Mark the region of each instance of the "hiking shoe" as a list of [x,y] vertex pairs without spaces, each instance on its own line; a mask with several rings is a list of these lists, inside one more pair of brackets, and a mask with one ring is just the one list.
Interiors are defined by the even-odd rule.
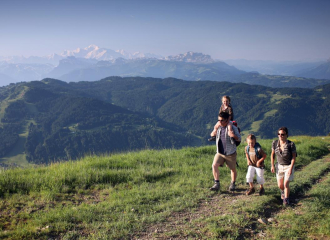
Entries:
[[246,195],[250,195],[254,193],[255,193],[255,189],[253,188],[251,188],[246,191]]
[[229,191],[234,191],[236,189],[235,182],[231,182],[231,183],[229,187]]
[[284,200],[285,196],[284,191],[281,191],[281,199]]
[[210,189],[212,191],[219,191],[220,189],[220,184],[219,183],[215,183]]
[[207,140],[209,141],[216,141],[216,136],[212,136],[212,137]]
[[264,195],[265,191],[263,187],[261,188],[260,188],[259,193],[260,197],[262,195]]
[[289,198],[284,198],[283,201],[283,206],[289,206],[290,204]]

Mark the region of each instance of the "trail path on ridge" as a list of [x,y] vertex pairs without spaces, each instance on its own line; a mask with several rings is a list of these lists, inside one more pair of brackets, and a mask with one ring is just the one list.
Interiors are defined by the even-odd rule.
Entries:
[[[199,230],[205,226],[205,219],[210,218],[214,216],[225,215],[229,214],[234,215],[228,206],[232,206],[237,203],[242,204],[243,201],[248,203],[254,200],[254,198],[259,196],[256,190],[255,194],[248,196],[245,195],[246,187],[239,185],[234,193],[230,193],[227,191],[223,191],[220,193],[210,194],[207,200],[202,200],[196,209],[188,210],[181,212],[175,212],[164,222],[162,222],[149,226],[146,231],[139,233],[131,239],[187,239],[189,234],[192,230],[197,234],[194,238],[197,239],[205,239],[205,234]],[[167,236],[169,232],[171,232],[171,236]]]

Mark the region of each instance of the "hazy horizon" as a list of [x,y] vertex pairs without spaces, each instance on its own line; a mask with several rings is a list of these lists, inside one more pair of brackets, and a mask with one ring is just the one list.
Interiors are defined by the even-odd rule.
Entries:
[[0,42],[0,56],[45,56],[55,53],[59,54],[65,50],[73,50],[94,44],[100,47],[115,50],[123,49],[129,52],[136,52],[151,53],[164,56],[175,55],[190,51],[199,52],[210,55],[214,59],[222,60],[237,59],[285,61],[309,61],[326,60],[330,58],[330,1],[325,0],[257,1],[192,1],[154,1],[148,0],[134,1],[130,0],[116,1],[51,1],[33,0],[29,1],[13,0],[5,0],[0,2],[0,28],[2,35]]

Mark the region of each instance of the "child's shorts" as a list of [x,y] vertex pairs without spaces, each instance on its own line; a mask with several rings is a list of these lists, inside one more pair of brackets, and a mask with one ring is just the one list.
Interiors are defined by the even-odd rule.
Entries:
[[254,182],[253,181],[255,174],[257,175],[257,182],[260,184],[264,184],[265,180],[264,179],[264,169],[263,169],[256,167],[252,166],[248,166],[248,169],[246,177],[248,183]]

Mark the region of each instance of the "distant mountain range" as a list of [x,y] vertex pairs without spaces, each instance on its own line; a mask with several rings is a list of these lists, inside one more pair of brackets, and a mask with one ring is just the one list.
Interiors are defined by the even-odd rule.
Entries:
[[327,61],[327,62],[315,67],[308,70],[304,70],[297,73],[297,76],[305,77],[309,78],[326,79],[330,79],[330,60]]
[[[216,61],[212,59],[210,55],[204,55],[206,54],[191,52],[192,51],[174,56],[169,56],[165,58],[164,59],[164,60],[171,61],[187,62],[194,63],[212,63],[216,62]],[[218,62],[220,62],[219,60]]]
[[0,74],[0,84],[1,82],[0,86],[3,85],[3,86],[8,85],[11,83],[13,83],[17,82],[17,81],[5,74],[1,73]]
[[75,49],[77,50],[70,51],[66,50],[60,54],[63,58],[73,56],[79,58],[92,59],[100,61],[103,60],[105,61],[112,60],[119,58],[129,59],[144,58],[162,58],[162,56],[154,54],[148,53],[145,54],[140,52],[130,53],[124,50],[116,50],[116,51],[109,49],[105,48],[101,48],[95,45],[91,45],[87,47],[82,49],[80,48]]
[[172,56],[164,57],[149,53],[145,54],[140,52],[130,53],[123,50],[113,50],[93,45],[83,48],[78,48],[74,50],[66,50],[59,54],[54,54],[42,57],[0,57],[0,87],[13,82],[40,80],[44,78],[55,78],[68,82],[89,81],[93,81],[112,76],[119,76],[123,77],[130,76],[152,77],[161,78],[172,77],[187,80],[195,81],[204,80],[238,82],[250,84],[258,84],[275,87],[290,87],[294,86],[305,87],[314,87],[321,84],[325,84],[330,81],[329,70],[329,63],[319,62],[307,63],[287,62],[279,63],[267,61],[229,60],[225,62],[212,59],[211,56],[201,53],[189,52]]
[[52,73],[48,74],[47,77],[59,79],[67,82],[94,81],[111,76],[119,76],[123,77],[132,76],[163,78],[171,77],[193,81],[207,80],[218,81],[225,81],[237,83],[243,83],[255,85],[261,85],[273,87],[295,87],[312,88],[318,85],[329,83],[330,80],[322,80],[306,78],[286,76],[264,75],[257,73],[247,73],[220,61],[215,61],[206,55],[189,53],[171,57],[172,60],[148,59],[131,59],[129,60],[121,58],[110,61],[100,61],[93,65],[92,62],[86,63],[86,59],[77,59],[72,57],[61,61],[58,67],[55,68]]
[[224,62],[241,70],[249,72],[257,72],[261,74],[272,75],[292,76],[309,78],[320,79],[330,79],[330,74],[329,65],[330,67],[329,59],[327,62],[325,61],[301,62],[289,61],[278,62],[274,61],[269,61],[247,60],[242,59],[238,60],[225,60]]
[[45,75],[54,69],[54,66],[50,64],[34,64],[24,63],[20,64],[10,63],[6,63],[2,62],[1,64],[0,62],[0,73],[6,75],[7,77],[0,76],[1,85],[5,85],[7,84],[2,84],[7,82],[8,85],[8,80],[5,79],[10,76],[11,82],[28,81],[42,79],[44,75]]
[[91,45],[85,48],[78,48],[74,50],[65,50],[59,54],[55,53],[45,56],[40,57],[36,56],[25,57],[21,56],[0,56],[0,62],[4,62],[16,64],[32,64],[30,63],[49,64],[58,65],[59,61],[63,59],[68,57],[72,57],[89,59],[98,60],[96,61],[106,60],[104,61],[113,60],[119,58],[129,59],[144,58],[163,58],[163,56],[155,54],[149,53],[145,53],[140,52],[130,53],[124,50],[114,50],[105,48],[101,48],[95,45]]
[[[182,60],[178,61],[171,60],[149,59],[134,59],[128,60],[121,58],[111,61],[101,61],[95,64],[86,67],[82,61],[78,59],[75,60],[76,64],[80,66],[76,69],[61,76],[48,75],[48,77],[56,77],[61,80],[68,82],[89,81],[95,81],[110,76],[123,76],[121,77],[129,76],[152,77],[162,78],[173,77],[188,80],[207,80],[224,81],[229,79],[233,76],[242,74],[246,72],[241,71],[222,62],[214,62],[207,63],[195,61],[190,57],[190,61],[186,61]],[[68,63],[62,60],[57,68],[53,70],[59,69],[58,71],[63,72],[62,69],[67,69]]]
[[[45,57],[39,58],[35,57],[27,58],[2,58],[3,61],[0,65],[0,72],[17,81],[14,82],[23,81],[39,80],[43,78],[55,78],[69,82],[86,81],[92,81],[111,76],[132,76],[155,77],[165,78],[166,77],[173,77],[188,80],[207,80],[224,81],[229,80],[233,76],[245,73],[223,62],[213,60],[211,56],[200,53],[190,52],[173,56],[164,57],[153,54],[145,54],[138,52],[132,54],[122,50],[115,51],[110,49],[102,48],[91,44],[88,48],[79,49],[71,51],[65,51],[60,54],[55,54]],[[44,64],[18,63],[14,61],[27,62],[31,62],[33,58],[37,62],[44,60]],[[59,60],[58,66],[54,66],[49,63],[51,59]],[[3,80],[0,75],[0,80],[4,83],[8,83],[4,75]]]

